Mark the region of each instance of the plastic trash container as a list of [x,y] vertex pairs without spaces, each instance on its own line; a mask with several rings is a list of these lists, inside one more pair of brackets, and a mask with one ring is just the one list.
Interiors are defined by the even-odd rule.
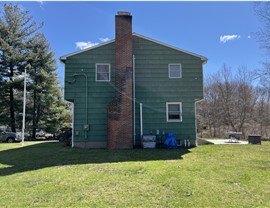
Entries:
[[261,136],[259,135],[250,135],[249,134],[248,139],[249,144],[261,144]]

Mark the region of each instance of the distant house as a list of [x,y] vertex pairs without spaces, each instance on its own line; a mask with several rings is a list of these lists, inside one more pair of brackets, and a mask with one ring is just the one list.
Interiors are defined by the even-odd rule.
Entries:
[[132,32],[132,16],[127,12],[119,12],[115,17],[116,35],[115,39],[90,48],[63,56],[59,59],[65,64],[65,99],[73,103],[73,146],[87,148],[107,148],[112,149],[131,148],[135,145],[140,145],[141,134],[157,134],[159,138],[165,133],[172,132],[182,146],[184,139],[189,139],[192,145],[196,145],[196,102],[203,99],[203,64],[207,62],[207,58],[166,44]]

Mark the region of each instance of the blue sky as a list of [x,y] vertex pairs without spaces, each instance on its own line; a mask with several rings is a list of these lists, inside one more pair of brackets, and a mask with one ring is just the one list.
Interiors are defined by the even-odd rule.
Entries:
[[[85,45],[99,43],[105,40],[114,39],[114,17],[117,11],[128,11],[132,13],[133,19],[133,31],[156,40],[199,54],[208,58],[208,62],[204,67],[204,72],[205,76],[218,71],[224,63],[236,71],[239,66],[247,66],[248,69],[252,70],[260,68],[260,63],[263,59],[263,51],[259,48],[259,44],[256,40],[254,33],[258,31],[261,26],[258,17],[253,13],[254,2],[46,2],[43,1],[39,2],[16,2],[30,12],[36,22],[44,22],[44,26],[42,30],[50,43],[52,51],[55,51],[55,57],[58,61],[58,71],[61,84],[63,80],[64,65],[59,62],[59,57],[78,50]],[[6,2],[1,2],[1,6]]]

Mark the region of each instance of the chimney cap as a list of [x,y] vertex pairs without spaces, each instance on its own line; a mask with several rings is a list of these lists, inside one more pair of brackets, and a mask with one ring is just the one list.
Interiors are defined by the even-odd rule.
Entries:
[[131,16],[131,12],[119,11],[117,13],[118,16]]

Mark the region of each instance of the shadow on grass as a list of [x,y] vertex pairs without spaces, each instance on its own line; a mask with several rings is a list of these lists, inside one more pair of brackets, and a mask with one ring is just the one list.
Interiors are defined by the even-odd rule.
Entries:
[[36,143],[38,144],[29,145],[24,147],[18,148],[9,149],[0,151],[0,163],[9,167],[0,168],[0,176],[5,176],[27,171],[36,170],[48,167],[67,165],[86,164],[111,163],[137,161],[145,161],[168,160],[177,160],[182,159],[182,156],[190,152],[189,149],[182,148],[177,150],[167,149],[143,149],[121,150],[92,149],[80,149],[74,148],[74,149],[67,147],[60,143]]

